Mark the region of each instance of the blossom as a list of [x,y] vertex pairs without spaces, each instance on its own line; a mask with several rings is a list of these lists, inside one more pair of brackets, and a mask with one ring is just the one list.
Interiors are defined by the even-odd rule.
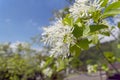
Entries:
[[[58,57],[59,56],[63,56],[65,57],[70,54],[69,48],[71,44],[73,45],[75,44],[75,40],[76,40],[72,33],[72,32],[74,29],[75,28],[68,25],[65,25],[62,23],[62,19],[57,19],[57,21],[56,21],[51,25],[47,27],[45,27],[43,28],[44,32],[42,34],[42,40],[44,43],[46,45],[50,47],[50,51],[48,52],[50,56]],[[75,2],[72,6],[71,5],[69,10],[70,12],[70,17],[72,16],[74,19],[75,20],[79,18],[80,16],[80,18],[84,18],[91,17],[89,18],[86,20],[84,20],[85,27],[86,25],[89,29],[89,25],[95,24],[93,19],[91,18],[93,12],[98,11],[98,12],[103,10],[101,6],[101,4],[104,2],[101,0],[75,0]],[[113,0],[111,1],[115,1],[117,0]],[[91,30],[86,31],[88,32]],[[86,33],[85,36],[87,36]]]
[[45,61],[42,60],[40,64],[40,68],[43,68],[45,64]]
[[92,65],[88,65],[87,67],[88,73],[91,73],[94,69]]
[[43,73],[44,74],[50,77],[51,76],[53,72],[51,68],[47,67],[49,68],[47,68],[42,71]]
[[91,12],[94,12],[96,10],[101,10],[101,7],[100,7],[102,3],[102,1],[100,0],[75,0],[75,3],[71,6],[69,10],[71,15],[72,16],[76,19],[79,17],[87,17],[91,16]]
[[98,65],[88,65],[87,67],[88,73],[96,72]]
[[74,38],[72,34],[73,27],[67,26],[66,26],[62,23],[62,19],[58,19],[57,21],[48,27],[43,28],[44,30],[44,32],[42,34],[42,41],[44,41],[44,45],[45,44],[51,47],[51,51],[50,49],[49,53],[52,57],[53,54],[54,56],[55,57],[63,55],[65,56],[69,54],[70,52],[69,51],[69,47],[71,43],[74,43]]

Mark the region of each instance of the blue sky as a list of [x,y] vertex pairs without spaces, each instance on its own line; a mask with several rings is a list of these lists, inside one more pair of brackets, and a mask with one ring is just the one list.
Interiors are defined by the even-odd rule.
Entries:
[[0,0],[0,42],[7,42],[24,41],[30,41],[30,38],[36,35],[36,34],[40,34],[42,32],[38,29],[41,27],[48,25],[50,21],[49,22],[49,18],[51,18],[53,16],[52,11],[56,9],[61,9],[67,5],[67,1],[66,3],[65,0]]

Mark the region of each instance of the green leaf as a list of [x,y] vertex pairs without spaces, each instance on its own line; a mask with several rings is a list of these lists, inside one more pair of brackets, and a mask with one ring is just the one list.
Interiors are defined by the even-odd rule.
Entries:
[[90,31],[90,27],[89,26],[85,26],[87,27],[84,27],[83,34],[83,36],[87,36],[88,35]]
[[87,40],[89,39],[82,39],[84,40],[80,40],[77,44],[79,47],[85,50],[89,48],[89,43],[91,42]]
[[81,49],[76,45],[70,45],[70,49],[71,55],[75,56],[79,56],[81,51]]
[[57,68],[57,72],[61,71],[61,70],[65,69],[65,64],[64,60],[60,59],[58,61],[59,66]]
[[94,66],[93,64],[93,72],[97,72],[98,66],[96,63]]
[[107,57],[113,57],[114,56],[112,52],[104,52],[104,55]]
[[82,22],[80,18],[79,18],[75,21],[75,25],[80,26],[78,27],[82,27]]
[[101,2],[104,2],[100,5],[103,7],[105,7],[107,4],[109,0],[101,0]]
[[96,34],[92,35],[93,39],[92,37],[92,42],[93,44],[97,44],[99,42],[98,35],[99,34]]
[[63,20],[64,21],[62,21],[64,25],[74,26],[73,25],[73,17],[72,19],[68,13]]
[[100,11],[96,11],[92,13],[92,15],[94,22],[98,23],[101,13]]
[[104,13],[107,12],[108,12],[112,10],[120,8],[120,1],[116,1],[118,2],[115,2],[111,4],[106,8],[105,7]]
[[101,34],[106,36],[110,36],[110,32],[102,32]]
[[71,59],[70,63],[73,68],[81,67],[80,66],[82,63],[79,58],[80,57],[72,57],[72,61]]
[[117,58],[117,61],[120,62],[120,58]]
[[49,57],[48,59],[47,57],[47,60],[43,68],[45,68],[52,64],[53,62],[53,57]]
[[102,70],[107,71],[110,69],[108,67],[107,64],[103,64],[102,66]]
[[115,10],[111,10],[106,12],[101,15],[101,18],[106,18],[112,16],[114,16],[120,14],[120,9],[113,9]]
[[114,16],[120,14],[120,1],[116,1],[118,2],[115,2],[111,4],[107,7],[105,8],[104,12],[101,16],[101,18],[106,18],[112,16]]
[[72,33],[76,38],[78,38],[83,35],[83,27],[79,27],[78,25],[74,25],[74,29]]
[[118,28],[120,28],[120,22],[118,22]]
[[120,49],[120,44],[118,44],[117,47],[118,48]]
[[103,24],[99,25],[90,25],[90,32],[93,32],[98,31],[102,29],[108,28],[108,26]]
[[105,57],[111,62],[115,62],[116,59],[113,53],[111,52],[104,52]]

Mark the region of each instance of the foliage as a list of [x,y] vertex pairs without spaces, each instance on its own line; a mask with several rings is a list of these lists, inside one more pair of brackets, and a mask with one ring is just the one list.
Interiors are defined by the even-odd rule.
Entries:
[[[103,37],[113,35],[111,34],[112,28],[112,26],[117,26],[115,25],[111,25],[109,18],[115,18],[113,17],[120,14],[120,1],[114,0],[113,1],[107,0],[85,0],[83,1],[79,0],[75,0],[75,2],[73,5],[72,4],[68,10],[69,11],[64,18],[63,16],[62,19],[58,19],[51,25],[46,28],[44,28],[44,31],[42,35],[42,39],[45,44],[48,44],[45,46],[51,46],[51,48],[49,52],[47,53],[51,54],[49,55],[55,58],[61,58],[61,60],[69,59],[68,60],[67,64],[71,65],[71,68],[76,68],[72,65],[78,64],[76,62],[80,63],[79,57],[82,51],[87,50],[93,45],[97,46],[98,50],[100,47],[100,42],[101,34]],[[105,58],[102,60],[107,60],[105,64],[97,64],[97,65],[102,66],[103,66],[104,70],[108,70],[104,68],[106,63],[106,66],[108,62],[110,64],[116,62],[116,58],[114,55],[114,53],[108,52],[104,52],[100,50],[101,58]],[[71,59],[72,59],[74,64],[70,63]],[[89,64],[93,64],[88,61],[87,65]],[[67,68],[67,66],[63,67],[66,68]],[[119,24],[118,22],[118,26],[119,28]],[[98,61],[99,63],[99,60]]]
[[[12,80],[27,80],[32,79],[30,80],[35,80],[39,77],[39,80],[63,80],[66,75],[68,69],[76,71],[82,66],[86,69],[87,65],[91,65],[87,67],[89,72],[96,72],[100,65],[106,72],[109,69],[106,67],[108,63],[111,64],[115,62],[119,59],[114,56],[114,53],[108,51],[104,52],[100,51],[98,54],[98,56],[100,52],[100,58],[96,61],[92,61],[85,58],[88,61],[84,62],[81,58],[81,55],[83,51],[90,49],[93,45],[100,49],[100,42],[101,34],[104,38],[106,36],[110,36],[112,28],[110,22],[109,24],[109,19],[112,18],[117,15],[120,14],[120,1],[114,0],[111,2],[108,0],[75,0],[75,3],[68,8],[67,9],[66,13],[68,14],[64,13],[61,18],[57,19],[54,23],[44,29],[44,31],[42,34],[42,40],[45,44],[45,46],[50,48],[47,51],[47,55],[43,55],[44,52],[40,52],[31,48],[29,44],[23,43],[18,43],[13,46],[10,44],[1,44],[0,47],[0,74],[0,78],[1,80],[5,79]],[[102,61],[99,59],[106,60],[104,64],[98,62]],[[89,55],[87,53],[88,57],[89,59]],[[118,22],[118,26],[119,28],[119,24]],[[93,55],[93,57],[97,57],[95,56]],[[118,47],[119,49],[119,44]]]
[[[53,80],[54,77],[61,75],[61,77],[64,76],[59,73],[60,74],[56,73],[61,71],[62,69],[63,71],[64,65],[63,68],[62,65],[63,65],[65,64],[59,60],[58,59],[58,64],[58,66],[53,65],[51,64],[55,64],[57,61],[53,60],[53,58],[51,57],[46,56],[42,56],[42,52],[31,48],[29,44],[29,46],[24,46],[29,43],[20,43],[16,42],[18,43],[8,44],[0,44],[0,73],[1,77],[0,75],[0,80],[30,80],[28,79],[33,80],[37,80],[35,79],[44,80]],[[50,70],[48,74],[48,69]],[[57,67],[60,65],[61,67]],[[55,69],[51,69],[52,68],[53,68]],[[14,49],[13,47],[14,45]],[[54,70],[54,72],[52,71]]]

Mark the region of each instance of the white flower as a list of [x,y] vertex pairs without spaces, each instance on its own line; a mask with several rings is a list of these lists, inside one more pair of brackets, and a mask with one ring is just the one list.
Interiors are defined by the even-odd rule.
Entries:
[[40,64],[40,68],[43,68],[45,64],[45,61],[42,60]]
[[88,73],[90,73],[94,70],[92,65],[88,65],[87,67]]
[[75,0],[75,4],[74,2],[73,6],[71,6],[69,10],[71,14],[71,16],[72,16],[76,19],[79,17],[87,17],[91,16],[91,13],[89,12],[94,12],[96,10],[101,10],[100,5],[102,4],[101,0]]
[[42,35],[43,37],[42,38],[44,42],[44,44],[45,44],[51,47],[51,51],[50,49],[49,53],[52,57],[53,54],[55,58],[56,57],[62,55],[67,56],[65,55],[69,54],[69,47],[71,43],[74,43],[74,38],[72,34],[73,27],[68,26],[64,26],[61,19],[58,20],[52,25],[46,28],[44,28],[44,31]]
[[88,73],[96,72],[97,70],[98,65],[88,65],[87,67]]
[[49,68],[47,68],[42,71],[43,73],[44,74],[50,77],[51,77],[52,73],[53,73],[52,69],[48,67]]

